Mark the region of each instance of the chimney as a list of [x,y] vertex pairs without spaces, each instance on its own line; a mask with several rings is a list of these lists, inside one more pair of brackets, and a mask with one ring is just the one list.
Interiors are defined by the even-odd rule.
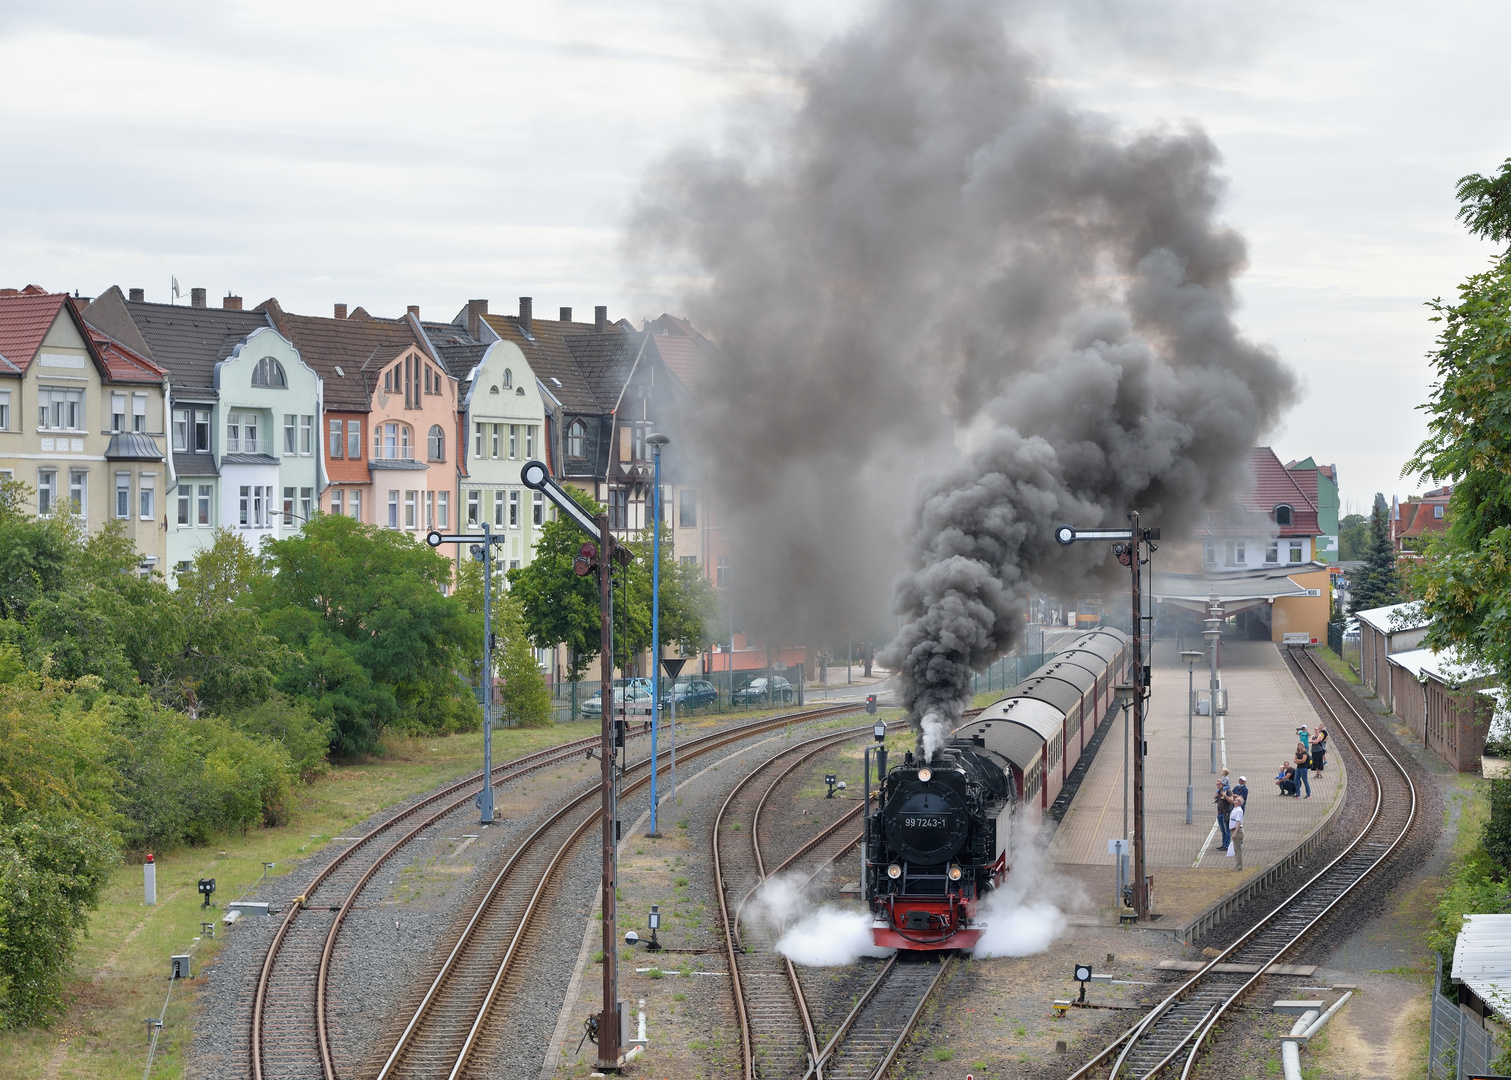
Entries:
[[532,306],[533,302],[531,297],[519,297],[519,312],[518,319],[523,332],[532,333]]
[[560,307],[560,322],[571,322],[572,316],[572,307]]
[[129,291],[129,300],[133,302],[144,302],[144,288],[131,288]]
[[608,322],[607,309],[607,305],[599,305],[595,307],[595,328],[598,333],[602,333],[606,332]]
[[334,303],[334,319],[345,320],[347,317],[348,309],[346,303]]
[[488,313],[488,299],[472,299],[467,302],[467,328],[469,335],[476,339],[480,339],[482,316]]
[[207,307],[207,290],[202,287],[195,287],[191,289],[191,306],[197,308],[203,308]]
[[418,305],[407,305],[407,313],[418,319],[420,314],[420,309]]
[[242,297],[228,294],[223,300],[223,309],[239,311],[243,309],[243,301]]

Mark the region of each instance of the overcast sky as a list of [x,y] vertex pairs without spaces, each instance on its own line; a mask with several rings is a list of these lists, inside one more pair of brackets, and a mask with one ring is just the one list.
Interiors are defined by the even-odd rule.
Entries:
[[[751,95],[782,95],[787,62],[842,25],[862,4],[845,0],[815,16],[796,4],[709,4],[664,0],[454,4],[402,2],[90,3],[0,1],[0,284],[98,292],[115,283],[166,301],[170,275],[217,298],[234,291],[250,305],[275,295],[287,310],[326,314],[337,301],[391,316],[416,303],[426,317],[450,318],[468,297],[487,297],[497,312],[532,294],[538,313],[608,303],[612,316],[653,317],[666,301],[634,290],[624,274],[620,230],[647,165],[680,143],[716,140],[730,111],[747,109]],[[1085,108],[1111,114],[1130,130],[1163,123],[1199,123],[1221,147],[1231,187],[1225,216],[1251,244],[1240,321],[1253,338],[1273,344],[1304,378],[1305,398],[1271,439],[1282,459],[1309,456],[1339,465],[1345,502],[1366,509],[1374,491],[1404,495],[1420,488],[1397,473],[1425,429],[1415,406],[1426,398],[1432,329],[1422,302],[1451,290],[1495,253],[1455,223],[1454,180],[1511,156],[1503,43],[1511,32],[1511,7],[1458,2],[1241,5],[1220,0],[1066,0],[1019,16],[1051,79]]]

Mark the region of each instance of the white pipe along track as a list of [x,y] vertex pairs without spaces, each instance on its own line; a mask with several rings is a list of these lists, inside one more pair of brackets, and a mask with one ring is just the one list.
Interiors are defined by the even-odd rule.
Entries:
[[1309,1039],[1315,1036],[1325,1024],[1353,994],[1354,990],[1349,990],[1323,1013],[1319,1014],[1316,1010],[1309,1010],[1298,1018],[1290,1033],[1291,1038],[1282,1041],[1282,1063],[1284,1080],[1302,1080],[1299,1053],[1300,1039]]

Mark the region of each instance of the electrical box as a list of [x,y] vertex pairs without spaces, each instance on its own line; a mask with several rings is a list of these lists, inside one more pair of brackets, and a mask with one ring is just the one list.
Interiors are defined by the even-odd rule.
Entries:
[[171,974],[171,979],[192,978],[191,956],[186,954],[170,956]]

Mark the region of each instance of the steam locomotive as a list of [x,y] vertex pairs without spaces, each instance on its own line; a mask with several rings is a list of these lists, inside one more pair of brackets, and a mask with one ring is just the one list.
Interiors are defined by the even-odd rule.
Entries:
[[911,750],[889,770],[884,746],[875,753],[880,791],[871,800],[869,769],[862,853],[865,893],[871,910],[873,943],[882,947],[915,950],[972,949],[986,928],[979,911],[981,903],[1007,880],[1013,862],[1014,834],[1024,814],[1041,814],[1057,796],[1095,730],[1113,710],[1113,687],[1122,679],[1130,652],[1127,634],[1104,627],[1079,636],[1007,694],[955,730],[954,736],[926,760]]

